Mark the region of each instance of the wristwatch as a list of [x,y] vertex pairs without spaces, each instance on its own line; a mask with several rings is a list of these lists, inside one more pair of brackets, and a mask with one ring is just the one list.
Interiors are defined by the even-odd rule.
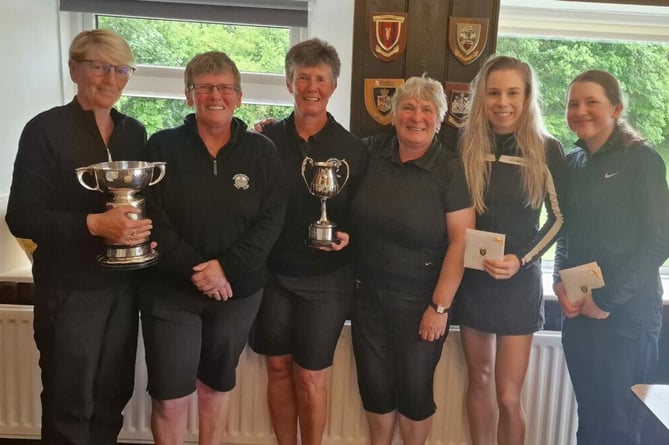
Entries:
[[451,308],[446,306],[439,305],[433,302],[431,302],[430,305],[431,308],[435,310],[438,314],[443,314],[448,313]]

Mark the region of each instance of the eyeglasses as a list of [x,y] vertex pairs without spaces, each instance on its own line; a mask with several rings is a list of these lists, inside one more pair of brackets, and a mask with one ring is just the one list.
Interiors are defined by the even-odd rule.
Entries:
[[228,84],[219,84],[215,85],[209,84],[191,84],[190,89],[201,95],[206,95],[211,94],[214,89],[218,90],[219,93],[224,96],[233,94],[239,90],[234,85]]
[[113,68],[115,73],[115,74],[121,77],[128,78],[133,74],[136,69],[133,67],[126,65],[112,65],[101,61],[93,60],[89,60],[87,59],[82,62],[87,62],[92,71],[93,75],[100,77],[106,76]]

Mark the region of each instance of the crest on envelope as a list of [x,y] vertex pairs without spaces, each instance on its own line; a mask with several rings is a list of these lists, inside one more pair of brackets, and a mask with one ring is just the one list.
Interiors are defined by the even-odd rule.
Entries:
[[488,19],[484,18],[470,18],[450,17],[449,22],[449,46],[451,51],[460,62],[466,65],[470,64],[478,58],[482,53],[487,43],[488,31]]
[[448,103],[448,112],[446,118],[447,124],[460,129],[465,123],[470,111],[471,103],[471,97],[470,84],[462,82],[445,82],[445,91]]
[[386,125],[390,124],[392,120],[391,109],[391,100],[397,88],[404,83],[404,79],[365,79],[364,88],[365,106],[368,113],[374,120],[382,125]]
[[370,31],[369,38],[370,48],[375,57],[385,62],[389,62],[399,57],[404,51],[406,47],[407,37],[407,13],[372,13],[370,16]]

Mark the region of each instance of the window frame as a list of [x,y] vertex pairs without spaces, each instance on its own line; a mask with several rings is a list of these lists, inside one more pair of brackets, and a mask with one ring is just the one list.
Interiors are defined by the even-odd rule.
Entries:
[[623,41],[656,42],[669,42],[669,6],[646,6],[629,4],[599,3],[585,3],[556,0],[500,0],[500,14],[498,26],[498,34],[506,36],[540,36],[550,38],[572,38]]
[[[137,69],[124,90],[123,96],[180,99],[184,99],[184,67],[171,67],[155,65],[138,64]],[[242,72],[243,104],[292,106],[293,102],[292,98],[286,89],[284,74],[272,73]],[[93,29],[97,27],[97,15],[107,15],[105,14],[66,12],[61,12],[61,36],[63,36],[61,44],[66,61],[68,44],[78,33],[86,29]],[[289,31],[289,46],[308,38],[307,27],[291,27]],[[75,85],[70,81],[68,67],[65,63],[62,77],[64,97],[73,97],[76,93]],[[262,23],[256,26],[267,26]]]

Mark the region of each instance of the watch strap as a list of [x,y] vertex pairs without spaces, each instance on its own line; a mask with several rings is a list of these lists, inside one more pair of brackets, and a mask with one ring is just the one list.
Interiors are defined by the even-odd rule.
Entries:
[[430,307],[435,310],[438,314],[444,314],[449,312],[451,308],[449,307],[439,305],[433,302],[430,302]]

